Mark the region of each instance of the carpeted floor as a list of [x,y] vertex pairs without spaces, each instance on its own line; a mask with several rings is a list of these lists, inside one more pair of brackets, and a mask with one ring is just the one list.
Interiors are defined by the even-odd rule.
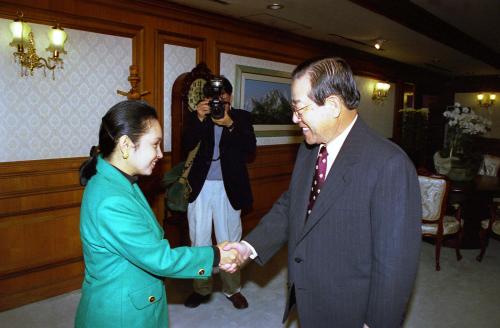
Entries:
[[[492,239],[482,264],[474,260],[479,250],[462,250],[463,258],[461,262],[456,262],[454,250],[447,248],[442,249],[441,272],[434,271],[434,245],[423,243],[420,268],[413,297],[409,307],[404,328],[495,328],[500,327],[500,241]],[[282,250],[265,268],[251,263],[243,272],[244,285],[242,292],[249,300],[249,308],[244,310],[235,310],[221,292],[214,293],[210,302],[195,309],[189,309],[182,306],[184,299],[191,293],[191,282],[187,280],[167,280],[167,289],[170,317],[170,328],[218,327],[236,327],[267,328],[278,327],[295,328],[299,327],[295,317],[283,326],[281,321],[284,305],[286,270],[286,250]],[[0,328],[61,328],[72,327],[74,316],[80,295],[79,290],[67,294],[0,313]],[[220,292],[220,284],[216,283],[216,289]]]

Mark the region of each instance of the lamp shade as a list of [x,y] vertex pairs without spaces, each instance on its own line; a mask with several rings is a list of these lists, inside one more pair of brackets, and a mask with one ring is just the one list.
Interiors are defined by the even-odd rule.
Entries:
[[382,82],[377,82],[375,88],[376,90],[387,91],[390,89],[390,84]]
[[48,33],[49,39],[49,47],[45,50],[52,51],[57,51],[61,53],[66,53],[65,48],[64,50],[64,45],[67,39],[67,34],[63,29],[58,26],[55,26],[50,29]]
[[12,46],[17,46],[26,44],[29,38],[29,34],[31,31],[31,27],[26,23],[20,20],[16,20],[10,24],[10,30],[12,34],[12,42],[9,44]]

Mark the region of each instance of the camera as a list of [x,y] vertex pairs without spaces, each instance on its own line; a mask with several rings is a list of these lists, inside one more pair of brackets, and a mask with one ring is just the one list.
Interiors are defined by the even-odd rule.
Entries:
[[219,77],[214,77],[205,84],[203,90],[205,98],[211,98],[209,102],[209,106],[211,111],[211,116],[215,119],[220,119],[224,117],[225,113],[225,105],[227,102],[222,100],[221,97],[222,93],[225,91],[224,86],[223,79]]

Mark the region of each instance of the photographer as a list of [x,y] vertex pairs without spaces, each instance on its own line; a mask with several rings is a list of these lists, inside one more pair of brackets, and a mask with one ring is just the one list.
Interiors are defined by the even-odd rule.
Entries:
[[[193,246],[205,246],[212,245],[212,221],[217,242],[227,241],[240,241],[242,232],[241,219],[241,209],[250,207],[253,201],[246,164],[247,158],[256,151],[256,139],[249,112],[231,107],[232,86],[225,76],[208,81],[203,88],[205,99],[199,103],[189,119],[187,128],[183,136],[183,146],[186,151],[193,150],[200,141],[200,147],[194,160],[188,179],[192,189],[190,196],[188,210],[189,234]],[[246,299],[240,292],[240,273],[230,274],[220,271],[223,292],[236,308],[241,309],[248,307]],[[193,308],[209,301],[214,281],[210,280],[194,280],[194,291],[185,302],[185,306]]]

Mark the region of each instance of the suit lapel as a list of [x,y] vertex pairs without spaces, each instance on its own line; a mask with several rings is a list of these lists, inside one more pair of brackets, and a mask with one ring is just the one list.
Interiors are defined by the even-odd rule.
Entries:
[[[318,153],[319,146],[314,146],[306,155],[303,160],[302,171],[297,174],[298,178],[297,180],[295,189],[300,191],[295,201],[294,206],[292,213],[296,213],[298,216],[297,220],[299,227],[303,227],[305,223],[306,214],[307,208],[309,202],[310,188],[311,188],[315,170],[315,165]],[[301,232],[301,229],[297,230]]]
[[[309,217],[305,223],[301,235],[298,240],[299,243],[318,222],[326,216],[330,207],[335,205],[338,198],[348,187],[352,180],[354,172],[353,168],[359,160],[359,152],[362,148],[362,138],[361,136],[364,126],[359,117],[350,132],[341,148],[339,153],[327,177],[320,194],[315,202],[314,207]],[[308,186],[311,186],[315,159],[311,167],[311,171]],[[304,202],[307,208],[308,199]],[[303,215],[305,222],[305,209]],[[308,198],[309,193],[306,194]]]

